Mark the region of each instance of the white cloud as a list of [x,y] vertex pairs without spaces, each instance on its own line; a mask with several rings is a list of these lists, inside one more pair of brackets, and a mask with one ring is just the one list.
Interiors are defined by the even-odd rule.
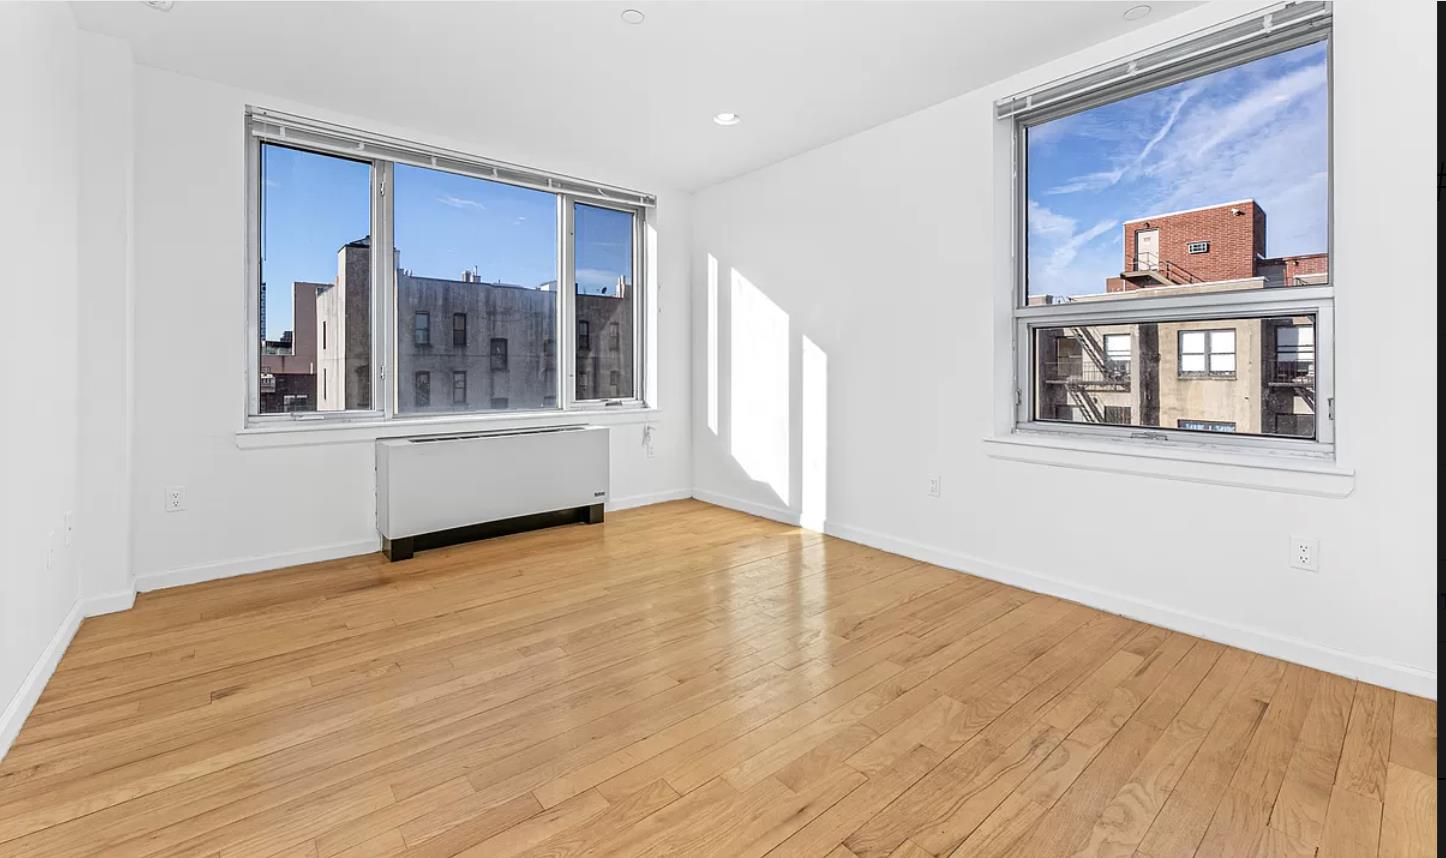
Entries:
[[1198,89],[1190,88],[1184,91],[1174,103],[1164,121],[1151,137],[1131,156],[1111,170],[1093,172],[1070,180],[1045,192],[1053,195],[1102,190],[1114,186],[1127,176],[1139,171],[1153,151],[1169,134],[1175,125],[1183,109],[1196,93]]
[[474,200],[450,195],[436,196],[436,202],[449,207],[457,209],[471,209],[482,210],[486,208],[481,202]]

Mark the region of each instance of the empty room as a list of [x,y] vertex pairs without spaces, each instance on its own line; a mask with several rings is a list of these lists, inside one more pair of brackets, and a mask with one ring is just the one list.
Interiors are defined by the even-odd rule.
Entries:
[[1437,11],[1434,3],[1051,0],[577,0],[258,2],[0,0],[0,149],[12,171],[0,201],[7,264],[0,574],[0,858],[513,858],[1424,858],[1437,855],[1437,394]]

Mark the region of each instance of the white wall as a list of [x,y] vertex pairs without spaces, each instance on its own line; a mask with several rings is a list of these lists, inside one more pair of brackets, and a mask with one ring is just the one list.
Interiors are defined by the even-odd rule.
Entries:
[[[1419,694],[1435,695],[1436,419],[1434,326],[1408,322],[1436,318],[1435,252],[1385,264],[1385,247],[1435,247],[1435,15],[1427,4],[1399,5],[1386,15],[1370,4],[1336,4],[1333,270],[1337,287],[1338,446],[1341,464],[1357,472],[1350,496],[1337,498],[1002,460],[988,454],[1010,370],[994,357],[1007,338],[1010,256],[1007,137],[992,119],[992,100],[1222,19],[1226,11],[1211,5],[1161,22],[1149,31],[1086,51],[699,193],[694,209],[694,479],[698,497],[790,520],[820,518],[829,532]],[[1319,535],[1323,561],[1318,575],[1287,569],[1286,540],[1294,533]],[[942,498],[927,497],[928,476],[942,475]]]
[[[373,445],[366,441],[241,449],[237,439],[245,373],[243,109],[250,102],[421,141],[656,192],[659,198],[660,413],[651,418],[656,434],[654,458],[644,455],[642,423],[613,425],[612,492],[615,506],[687,495],[690,486],[688,365],[688,197],[630,176],[617,176],[594,164],[534,164],[525,153],[494,151],[486,141],[447,140],[377,120],[349,116],[146,67],[135,68],[135,453],[131,488],[135,576],[142,589],[375,550]],[[187,510],[163,512],[163,491],[169,485],[185,485]]]
[[130,468],[132,444],[133,359],[132,180],[133,167],[132,60],[129,45],[121,40],[82,31],[78,35],[79,113],[79,295],[77,330],[79,338],[79,495],[76,513],[76,563],[88,613],[126,608],[133,602],[130,524]]
[[0,225],[7,246],[4,285],[7,331],[0,339],[0,369],[6,379],[0,450],[0,489],[4,502],[0,525],[0,701],[0,754],[7,747],[24,716],[78,621],[78,586],[74,552],[65,537],[65,514],[77,510],[77,336],[75,323],[79,290],[77,269],[78,117],[77,33],[67,4],[0,4],[0,162],[8,165]]

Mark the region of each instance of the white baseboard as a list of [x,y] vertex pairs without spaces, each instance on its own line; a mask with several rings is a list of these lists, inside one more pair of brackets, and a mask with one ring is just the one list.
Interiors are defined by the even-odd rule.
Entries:
[[60,661],[83,618],[83,607],[81,601],[76,601],[0,716],[0,759],[7,753]]
[[693,497],[692,489],[674,489],[670,490],[610,499],[605,506],[606,511],[620,511],[670,501],[686,499]]
[[692,493],[693,497],[704,502],[736,510],[789,525],[800,526],[801,519],[799,514],[780,506],[766,504],[700,489],[694,489]]
[[[1433,700],[1437,698],[1436,671],[1343,651],[1300,639],[1217,620],[1106,590],[1090,587],[930,545],[831,520],[824,523],[825,534],[1038,593],[1054,596],[1179,632]],[[693,495],[700,500],[793,525],[799,525],[799,516],[789,510],[697,489]]]
[[380,537],[370,539],[322,546],[296,551],[242,558],[139,575],[136,579],[136,592],[146,592],[282,568],[290,566],[367,554],[380,550]]
[[[146,592],[276,569],[302,564],[367,554],[380,550],[381,543],[378,537],[373,539],[328,545],[302,550],[223,561],[139,575],[136,580],[136,592]],[[608,502],[607,510],[621,510],[673,500],[685,499],[693,496],[690,489],[676,489],[666,491],[613,499]]]
[[83,613],[85,617],[91,617],[128,610],[135,604],[136,590],[132,588],[123,591],[91,597],[84,600],[83,607]]

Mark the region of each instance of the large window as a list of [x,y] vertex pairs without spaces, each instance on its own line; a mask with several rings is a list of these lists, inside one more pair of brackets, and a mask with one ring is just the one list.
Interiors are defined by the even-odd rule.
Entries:
[[[316,123],[254,108],[248,112],[249,247],[252,367],[248,412],[253,421],[293,418],[294,412],[312,411],[316,417],[383,419],[423,414],[545,411],[643,405],[641,376],[644,312],[640,253],[651,196]],[[432,378],[452,379],[451,395],[432,396]],[[589,331],[606,332],[600,344]]]
[[1301,445],[1328,454],[1333,439],[1329,363],[1334,298],[1330,274],[1330,5],[1305,3],[1256,14],[998,102],[997,114],[1015,125],[1020,250],[1015,309],[1017,423],[1021,428],[1239,445]]

